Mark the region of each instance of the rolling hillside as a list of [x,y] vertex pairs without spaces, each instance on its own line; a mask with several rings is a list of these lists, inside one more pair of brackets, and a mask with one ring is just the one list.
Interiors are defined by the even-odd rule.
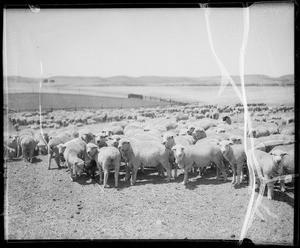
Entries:
[[[220,86],[221,76],[209,77],[171,77],[149,76],[134,77],[124,76],[117,76],[104,78],[102,77],[85,77],[57,76],[54,77],[48,78],[48,81],[53,80],[55,81],[47,84],[61,85],[64,84],[78,84],[82,85],[103,86],[149,86],[153,85],[170,86]],[[264,75],[245,75],[245,82],[246,86],[262,86],[260,85],[268,86],[294,86],[294,75],[286,75],[276,78],[271,77]],[[8,84],[13,83],[38,83],[40,79],[38,78],[30,78],[15,76],[8,76],[7,80]],[[240,76],[232,76],[233,80],[240,86]]]

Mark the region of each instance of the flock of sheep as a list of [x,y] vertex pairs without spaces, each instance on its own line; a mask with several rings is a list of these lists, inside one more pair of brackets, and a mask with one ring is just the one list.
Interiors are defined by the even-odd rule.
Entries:
[[[167,172],[166,180],[170,181],[172,177],[177,177],[177,169],[183,170],[184,174],[183,184],[188,184],[188,176],[191,170],[198,171],[200,175],[205,175],[207,166],[216,168],[217,180],[222,176],[225,182],[228,175],[232,173],[232,183],[238,186],[247,177],[252,180],[250,168],[247,164],[249,160],[249,151],[245,151],[244,141],[243,107],[239,105],[229,106],[205,105],[201,106],[195,104],[191,105],[167,107],[105,110],[86,110],[70,112],[63,110],[39,113],[15,113],[8,116],[16,130],[16,135],[10,134],[4,141],[4,158],[6,162],[22,156],[25,161],[34,162],[34,156],[41,154],[48,155],[48,169],[51,169],[51,163],[53,158],[59,168],[64,161],[67,165],[72,182],[83,173],[87,173],[93,178],[97,169],[102,183],[102,169],[104,173],[104,187],[109,187],[107,182],[109,171],[114,170],[115,184],[118,188],[119,170],[125,168],[125,181],[131,180],[131,186],[136,183],[138,170],[147,167],[156,168],[163,178]],[[247,148],[253,141],[254,149],[253,153],[259,165],[260,171],[254,170],[255,174],[262,174],[266,180],[282,175],[289,175],[294,174],[294,107],[280,106],[267,106],[263,104],[249,104],[248,109],[251,114],[252,128],[247,134]],[[267,184],[268,188],[268,199],[273,199],[274,182],[270,179]],[[285,191],[284,180],[280,180],[281,190]]]

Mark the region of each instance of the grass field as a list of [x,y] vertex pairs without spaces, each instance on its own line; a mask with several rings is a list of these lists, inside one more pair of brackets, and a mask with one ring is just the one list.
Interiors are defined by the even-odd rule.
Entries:
[[[63,109],[86,108],[123,108],[146,107],[161,106],[168,105],[168,103],[163,102],[145,101],[147,100],[134,99],[111,97],[107,97],[86,95],[66,94],[61,94],[41,93],[41,102],[42,110],[51,109]],[[39,93],[16,93],[12,94],[4,95],[4,102],[10,110],[39,110]]]

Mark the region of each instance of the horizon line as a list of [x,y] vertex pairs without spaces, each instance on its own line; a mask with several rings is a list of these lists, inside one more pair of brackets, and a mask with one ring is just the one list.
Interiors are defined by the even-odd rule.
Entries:
[[[139,78],[144,77],[158,77],[177,78],[196,78],[215,77],[222,77],[222,75],[206,76],[165,76],[151,75],[133,76],[127,75],[123,75],[105,76],[107,77],[101,76],[92,76],[72,75],[58,75],[46,77],[33,77],[29,76],[13,75],[6,75],[8,76],[2,75],[5,77],[20,77],[25,78],[42,79],[46,79],[56,77],[68,77],[72,78],[76,77],[91,78],[104,78],[123,77]],[[292,73],[290,74],[284,74],[280,76],[275,77],[264,74],[244,74],[244,76],[264,76],[272,78],[279,78],[285,76],[291,76],[296,74]],[[229,75],[232,77],[240,77],[240,75]]]

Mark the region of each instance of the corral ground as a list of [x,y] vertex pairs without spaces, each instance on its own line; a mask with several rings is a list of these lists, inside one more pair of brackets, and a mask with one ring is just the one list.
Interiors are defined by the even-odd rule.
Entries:
[[[138,182],[133,186],[124,181],[124,170],[121,170],[119,188],[114,188],[114,180],[113,173],[110,174],[108,183],[112,188],[104,189],[88,176],[84,174],[75,182],[71,182],[69,175],[65,168],[58,170],[54,161],[51,170],[47,170],[47,156],[39,155],[33,164],[17,160],[6,164],[7,169],[6,178],[6,205],[7,209],[5,235],[9,240],[26,239],[186,239],[215,239],[238,240],[241,230],[250,197],[246,183],[236,190],[230,182],[230,176],[226,183],[215,180],[215,171],[209,170],[207,175],[200,178],[197,174],[190,174],[190,182],[186,187],[181,184],[183,173],[167,184],[163,178],[158,177],[156,170],[146,170],[144,175],[138,172]],[[265,220],[256,215],[247,235],[254,243],[261,243],[292,244],[294,223],[294,190],[288,186],[288,192],[284,194],[277,189],[275,193],[275,200],[269,202],[265,196],[259,209]],[[276,217],[268,215],[267,210],[271,211]]]

